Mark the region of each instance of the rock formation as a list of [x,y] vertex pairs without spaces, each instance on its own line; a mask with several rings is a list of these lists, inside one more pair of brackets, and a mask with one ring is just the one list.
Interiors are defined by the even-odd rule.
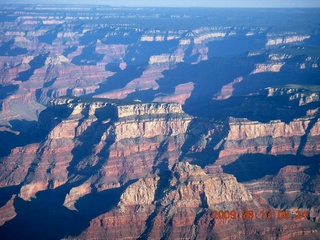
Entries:
[[121,196],[118,205],[110,212],[102,215],[92,220],[89,227],[76,239],[98,238],[129,239],[164,238],[175,239],[179,238],[186,239],[199,239],[210,238],[225,239],[246,237],[252,239],[258,235],[262,238],[271,238],[276,236],[280,239],[286,239],[294,236],[300,238],[315,237],[319,235],[317,224],[313,224],[305,220],[295,221],[291,219],[281,220],[275,216],[271,219],[242,219],[238,216],[233,219],[222,217],[218,219],[213,219],[214,211],[230,211],[241,212],[245,210],[258,212],[274,210],[272,207],[255,199],[245,187],[238,183],[233,176],[225,174],[208,175],[199,167],[184,162],[174,165],[170,179],[164,179],[157,177],[152,177],[141,179],[127,188]]
[[0,239],[85,239],[207,239],[319,239],[319,159],[320,154],[319,83],[318,10],[240,10],[236,16],[233,9],[178,9],[116,8],[106,6],[56,5],[26,5],[4,4],[0,6],[0,14],[3,20],[0,24]]
[[[145,10],[145,15],[152,19],[148,26],[139,22],[143,18],[138,9],[131,9],[133,18],[140,23],[132,26],[130,18],[123,18],[118,9],[108,8],[99,8],[93,12],[91,8],[73,7],[64,8],[54,6],[40,7],[35,5],[31,7],[21,5],[16,7],[8,6],[0,10],[3,16],[7,16],[1,25],[0,68],[1,73],[0,82],[1,86],[8,88],[1,97],[0,124],[12,127],[10,121],[15,120],[36,121],[39,114],[51,99],[66,95],[80,96],[87,95],[99,97],[123,99],[149,92],[148,101],[177,102],[183,104],[200,101],[192,95],[207,88],[211,88],[206,98],[210,99],[214,97],[221,99],[234,95],[241,84],[236,79],[241,76],[244,82],[253,79],[256,85],[266,73],[276,73],[283,80],[281,73],[289,68],[293,78],[303,72],[318,72],[319,58],[310,52],[316,52],[311,46],[300,46],[312,38],[313,25],[311,20],[304,28],[310,29],[303,33],[300,28],[280,31],[276,31],[279,20],[271,18],[265,23],[265,17],[257,19],[257,25],[246,24],[245,18],[241,21],[234,19],[232,12],[227,12],[228,18],[227,24],[211,24],[204,26],[197,13],[183,13],[168,15],[164,13],[154,14]],[[224,86],[211,87],[212,76],[203,78],[203,74],[192,79],[185,79],[175,82],[175,77],[169,79],[170,87],[161,82],[169,70],[174,76],[183,62],[189,68],[217,57],[212,63],[220,65],[221,57],[230,58],[229,54],[246,67],[240,71],[231,66],[215,81],[222,81]],[[161,24],[163,16],[170,22],[168,29],[155,27]],[[285,15],[293,22],[300,18],[289,12]],[[189,17],[193,19],[194,25],[179,24],[179,21],[189,21]],[[212,10],[208,10],[208,16],[220,14]],[[114,23],[104,23],[105,19],[114,18]],[[230,78],[227,74],[234,70],[237,75]],[[306,102],[310,102],[311,98],[307,96]],[[152,25],[153,20],[159,24]],[[98,22],[90,22],[94,18]],[[305,83],[302,78],[298,82]],[[131,70],[133,67],[138,73]],[[258,23],[264,23],[260,27]],[[248,49],[243,47],[249,45]],[[175,28],[170,26],[180,26]]]
[[288,209],[291,213],[300,212],[306,212],[308,219],[319,223],[320,220],[319,215],[320,208],[319,189],[318,183],[319,179],[319,165],[314,164],[310,166],[287,166],[281,169],[276,176],[267,176],[257,181],[250,183],[246,183],[245,186],[248,190],[254,194],[258,194],[264,198],[275,207]]
[[[170,167],[179,159],[179,152],[184,140],[184,135],[192,118],[184,113],[180,104],[152,103],[145,103],[133,102],[129,104],[117,104],[106,99],[88,100],[62,98],[50,102],[50,107],[40,115],[39,128],[44,131],[49,130],[45,140],[41,142],[28,145],[22,148],[15,148],[9,156],[3,161],[1,173],[1,186],[23,184],[19,196],[24,199],[29,199],[39,191],[47,189],[57,188],[73,178],[87,178],[88,183],[92,185],[99,191],[110,188],[117,187],[121,183],[144,176],[155,169],[166,161],[166,168]],[[68,198],[72,199],[71,195],[79,193],[75,189],[70,191]],[[92,173],[88,178],[88,171]]]

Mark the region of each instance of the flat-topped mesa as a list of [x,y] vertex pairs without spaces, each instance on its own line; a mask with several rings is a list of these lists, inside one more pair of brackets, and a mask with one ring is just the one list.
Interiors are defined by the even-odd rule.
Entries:
[[292,84],[281,87],[269,87],[264,90],[267,92],[267,97],[279,96],[283,96],[288,98],[288,100],[293,101],[297,101],[299,104],[299,106],[305,105],[314,102],[319,102],[320,100],[320,88],[316,85],[303,85]]
[[287,124],[278,120],[273,120],[268,123],[262,123],[258,121],[251,121],[245,118],[239,119],[230,118],[229,122],[230,126],[230,130],[228,135],[227,140],[245,140],[252,139],[260,137],[265,137],[270,136],[274,138],[281,137],[303,136],[306,132],[310,119],[306,117],[307,118],[298,118],[291,122]]
[[49,101],[47,105],[49,106],[47,107],[52,107],[60,105],[63,105],[75,102],[76,100],[75,98],[61,97],[53,99],[50,101]]
[[178,103],[160,103],[156,102],[150,103],[142,103],[137,100],[132,101],[112,99],[107,99],[95,98],[91,99],[70,97],[63,97],[52,100],[48,103],[48,107],[53,107],[61,105],[66,105],[67,108],[72,108],[73,110],[71,115],[75,115],[79,113],[84,109],[89,107],[91,109],[103,108],[107,107],[106,110],[111,113],[110,118],[122,119],[127,118],[132,118],[150,115],[157,115],[155,116],[167,115],[172,116],[177,115],[181,116],[182,115],[187,116],[182,109],[182,106]]
[[93,106],[98,107],[96,108],[103,107],[109,105],[116,106],[116,104],[110,99],[96,99],[86,98],[68,97],[60,97],[53,99],[47,103],[48,107],[54,107],[66,105],[64,107],[70,108],[74,108],[77,106],[85,106],[83,107],[89,106]]
[[[57,118],[57,111],[63,112],[60,125],[65,123],[70,125],[70,121],[75,122],[76,126],[81,119],[85,119],[90,122],[98,120],[104,123],[111,121],[115,126],[115,138],[118,142],[123,139],[129,139],[141,137],[148,138],[154,137],[160,135],[168,135],[175,136],[180,134],[184,134],[192,117],[184,113],[180,104],[176,103],[142,103],[138,101],[134,101],[111,99],[99,99],[95,98],[91,99],[70,97],[72,98],[64,97],[50,101],[49,108],[40,116],[39,120],[40,126],[43,125],[43,128],[48,129],[56,124],[49,122],[53,114],[56,120]],[[68,113],[67,115],[65,109]]]
[[117,106],[118,112],[118,117],[121,118],[138,116],[149,115],[158,115],[179,114],[185,114],[183,110],[181,105],[177,103],[138,103],[133,105]]

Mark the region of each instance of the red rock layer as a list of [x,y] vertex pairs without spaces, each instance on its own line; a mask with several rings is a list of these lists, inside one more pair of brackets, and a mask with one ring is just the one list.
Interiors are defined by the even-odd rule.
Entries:
[[[74,178],[78,179],[85,178],[85,184],[91,185],[99,191],[115,187],[131,179],[135,179],[145,176],[159,167],[168,169],[178,160],[180,150],[184,142],[184,135],[192,118],[184,113],[179,104],[166,104],[154,103],[150,104],[132,103],[132,105],[118,106],[107,101],[80,102],[72,99],[60,99],[50,104],[53,106],[42,113],[39,124],[40,128],[51,130],[41,143],[31,144],[24,147],[13,149],[10,155],[3,160],[0,166],[0,181],[2,187],[22,184],[19,196],[26,200],[33,196],[39,191],[57,187]],[[72,194],[79,195],[78,190],[70,190],[68,198],[74,201]],[[55,115],[54,111],[61,111],[63,117]],[[79,192],[89,193],[88,186]]]
[[[281,122],[280,120],[272,121],[268,123],[263,123],[256,121],[250,121],[246,119],[230,119],[229,126],[229,130],[226,138],[224,139],[223,148],[219,153],[219,160],[215,163],[223,165],[231,162],[238,158],[238,156],[245,154],[256,154],[256,153],[277,155],[282,154],[291,154],[296,155],[298,150],[299,150],[301,154],[308,156],[316,155],[320,153],[320,148],[318,144],[313,144],[319,141],[319,133],[320,121],[314,117],[307,117],[303,118],[295,119],[292,122],[288,123]],[[304,142],[301,139],[307,136],[308,141]]]
[[135,239],[139,238],[146,239],[159,239],[163,238],[174,239],[203,239],[207,238],[222,239],[235,239],[244,238],[249,239],[262,238],[266,239],[273,238],[283,239],[312,237],[320,237],[319,226],[306,220],[296,222],[291,219],[281,220],[274,217],[270,220],[260,218],[249,220],[239,218],[233,219],[222,218],[213,219],[213,211],[219,211],[234,210],[238,213],[245,210],[258,212],[274,209],[270,206],[253,197],[242,185],[238,183],[233,176],[225,174],[213,175],[208,175],[203,172],[200,167],[194,166],[187,163],[179,163],[174,166],[171,178],[166,186],[160,189],[162,178],[156,177],[144,178],[129,186],[122,195],[119,204],[115,209],[92,220],[89,227],[75,239],[102,239],[106,238],[117,239]]
[[274,206],[279,208],[280,207],[289,210],[291,213],[296,214],[300,211],[301,215],[305,212],[308,219],[320,223],[320,190],[319,185],[320,177],[319,166],[313,165],[311,166],[287,166],[281,169],[276,176],[267,176],[255,182],[243,184],[253,193],[257,194],[266,199]]
[[14,200],[16,197],[16,195],[12,195],[11,199],[3,206],[0,209],[0,217],[1,215],[0,222],[0,226],[4,225],[7,221],[9,221],[15,217],[16,216],[16,212],[14,206]]

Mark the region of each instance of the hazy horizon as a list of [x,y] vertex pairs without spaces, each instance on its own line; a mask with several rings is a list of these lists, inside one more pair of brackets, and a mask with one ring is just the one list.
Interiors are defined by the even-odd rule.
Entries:
[[161,1],[153,0],[131,0],[133,1],[125,0],[112,1],[110,0],[79,0],[75,3],[74,1],[68,0],[53,0],[44,2],[40,0],[10,0],[12,1],[4,0],[0,0],[1,4],[63,4],[87,4],[108,5],[118,7],[122,6],[133,7],[211,7],[240,8],[320,8],[320,0],[231,0],[227,1],[219,0],[214,1],[208,0],[201,0],[197,1],[189,0],[178,0],[174,1],[166,0]]

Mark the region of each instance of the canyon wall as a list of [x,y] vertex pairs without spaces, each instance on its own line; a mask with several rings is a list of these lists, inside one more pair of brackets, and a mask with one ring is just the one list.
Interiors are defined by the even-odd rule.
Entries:
[[[17,186],[17,190],[0,209],[2,225],[6,228],[16,218],[16,201],[29,201],[31,205],[37,198],[51,191],[56,192],[59,197],[59,204],[70,212],[84,211],[80,203],[96,194],[105,194],[106,191],[123,189],[118,200],[114,201],[115,207],[85,219],[91,224],[76,235],[76,239],[112,237],[116,239],[127,238],[185,238],[190,235],[196,238],[214,237],[220,239],[262,236],[266,238],[277,236],[281,239],[296,237],[318,236],[319,209],[313,204],[301,207],[302,198],[309,202],[317,202],[318,173],[306,171],[318,162],[307,162],[302,166],[280,167],[276,176],[263,175],[260,179],[240,184],[234,175],[223,173],[225,167],[237,162],[242,156],[260,154],[277,157],[281,163],[281,156],[293,156],[298,154],[305,158],[319,155],[318,145],[313,143],[319,141],[319,122],[316,114],[287,123],[276,120],[265,123],[244,119],[230,118],[226,121],[192,117],[183,112],[181,105],[174,103],[144,103],[133,101],[90,98],[63,97],[50,101],[47,109],[41,113],[35,133],[46,133],[40,140],[23,146],[13,148],[8,156],[1,157],[0,172],[1,189]],[[214,211],[234,211],[241,215],[242,211],[251,210],[260,213],[271,209],[275,214],[285,206],[292,214],[290,219],[245,219],[238,217],[234,219],[213,219],[212,215]],[[308,211],[308,217],[296,221],[294,217],[295,211]],[[255,164],[259,164],[260,158],[255,158]],[[203,166],[192,165],[187,162]]]
[[260,238],[272,238],[287,239],[292,237],[301,238],[315,237],[320,235],[317,225],[306,220],[295,221],[291,219],[282,220],[275,217],[271,220],[269,219],[257,218],[253,220],[243,219],[237,215],[234,219],[213,217],[215,211],[230,211],[241,212],[245,209],[257,212],[274,210],[270,205],[263,203],[237,182],[233,176],[225,174],[208,175],[199,167],[184,162],[174,165],[170,178],[163,179],[156,177],[143,178],[131,185],[124,191],[116,208],[110,212],[99,216],[91,221],[89,227],[76,239],[98,238],[129,239],[164,238],[175,239],[179,238],[186,239],[192,238],[197,239],[212,238],[221,239],[248,238],[253,240],[258,234]]

